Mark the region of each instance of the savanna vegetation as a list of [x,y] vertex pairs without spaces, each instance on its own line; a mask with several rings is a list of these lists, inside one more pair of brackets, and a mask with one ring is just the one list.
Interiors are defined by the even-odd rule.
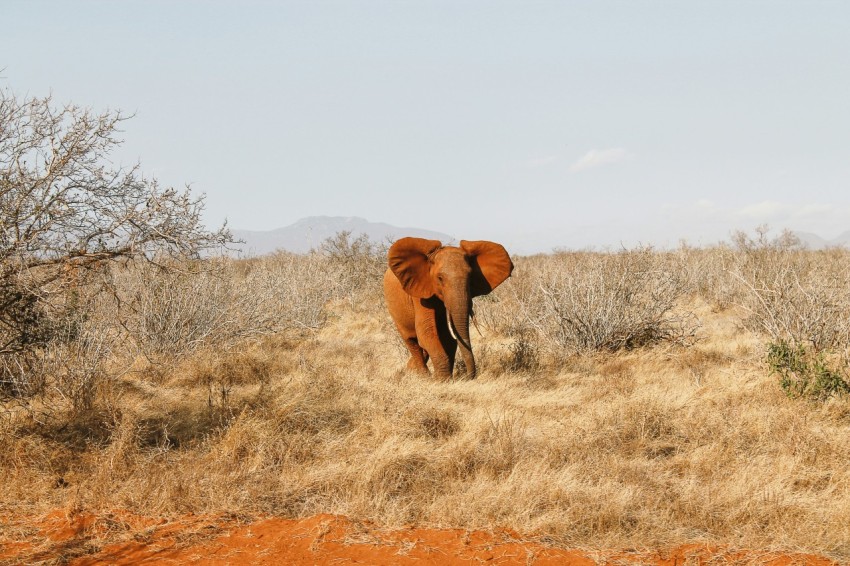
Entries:
[[[508,527],[552,545],[627,548],[704,541],[747,547],[806,550],[850,560],[850,381],[849,374],[850,252],[801,250],[791,235],[737,234],[730,245],[705,249],[584,251],[515,258],[515,275],[490,295],[476,300],[473,342],[479,366],[478,379],[439,382],[400,371],[408,357],[383,305],[381,283],[387,248],[342,232],[309,255],[280,254],[232,260],[203,254],[227,242],[227,232],[207,233],[197,219],[203,203],[179,191],[161,189],[135,172],[103,170],[97,143],[110,143],[109,118],[17,100],[5,97],[1,110],[57,126],[55,133],[46,126],[11,129],[0,130],[0,275],[0,514],[123,509],[146,515],[216,512],[297,517],[330,512],[393,526],[411,523],[466,528]],[[61,159],[62,151],[76,147],[93,159]]]

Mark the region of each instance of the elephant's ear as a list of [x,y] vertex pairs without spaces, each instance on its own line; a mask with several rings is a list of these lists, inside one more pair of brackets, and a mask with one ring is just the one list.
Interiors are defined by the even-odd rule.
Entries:
[[472,296],[486,295],[510,276],[514,267],[509,255],[502,245],[488,241],[461,241],[460,246],[468,256],[472,271],[470,275],[470,292]]
[[398,240],[391,247],[388,253],[388,263],[389,267],[399,280],[407,293],[416,298],[428,298],[434,295],[436,291],[430,275],[430,262],[429,255],[442,246],[441,241],[407,237]]

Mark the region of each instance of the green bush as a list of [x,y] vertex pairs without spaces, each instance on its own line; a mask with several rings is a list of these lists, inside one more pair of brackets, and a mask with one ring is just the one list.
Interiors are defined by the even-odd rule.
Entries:
[[822,400],[838,394],[850,393],[850,384],[846,376],[846,362],[837,364],[829,362],[823,352],[815,353],[801,344],[794,346],[784,341],[769,343],[767,357],[771,373],[780,375],[780,386],[791,399],[805,397]]

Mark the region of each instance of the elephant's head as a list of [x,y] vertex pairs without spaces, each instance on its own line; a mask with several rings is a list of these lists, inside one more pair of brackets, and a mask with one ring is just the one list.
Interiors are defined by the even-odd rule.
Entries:
[[435,297],[445,304],[447,322],[450,332],[458,343],[470,378],[474,378],[476,373],[475,361],[472,352],[469,331],[469,321],[473,297],[488,294],[512,274],[513,264],[503,245],[487,241],[460,241],[459,247],[451,246],[443,247],[440,241],[408,237],[396,241],[389,250],[389,266],[407,293],[417,299],[427,299]]

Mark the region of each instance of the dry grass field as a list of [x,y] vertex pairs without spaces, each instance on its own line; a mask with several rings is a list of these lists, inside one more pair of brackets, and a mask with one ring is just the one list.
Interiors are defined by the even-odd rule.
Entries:
[[[385,265],[381,249],[341,241],[312,256],[277,255],[247,260],[211,260],[166,273],[140,263],[92,273],[72,290],[73,332],[31,355],[26,375],[7,369],[0,422],[0,517],[40,516],[60,508],[68,515],[121,511],[144,516],[171,517],[188,514],[299,518],[332,513],[386,527],[507,528],[553,548],[654,548],[691,543],[814,553],[850,562],[850,396],[846,395],[850,302],[850,252],[803,252],[784,240],[758,241],[740,235],[735,248],[560,253],[516,259],[515,275],[490,296],[476,300],[477,326],[472,338],[480,370],[477,380],[440,382],[401,372],[407,356],[384,308],[378,282]],[[27,532],[9,520],[0,525],[0,541],[20,540]],[[123,534],[112,531],[69,554],[85,555]]]

